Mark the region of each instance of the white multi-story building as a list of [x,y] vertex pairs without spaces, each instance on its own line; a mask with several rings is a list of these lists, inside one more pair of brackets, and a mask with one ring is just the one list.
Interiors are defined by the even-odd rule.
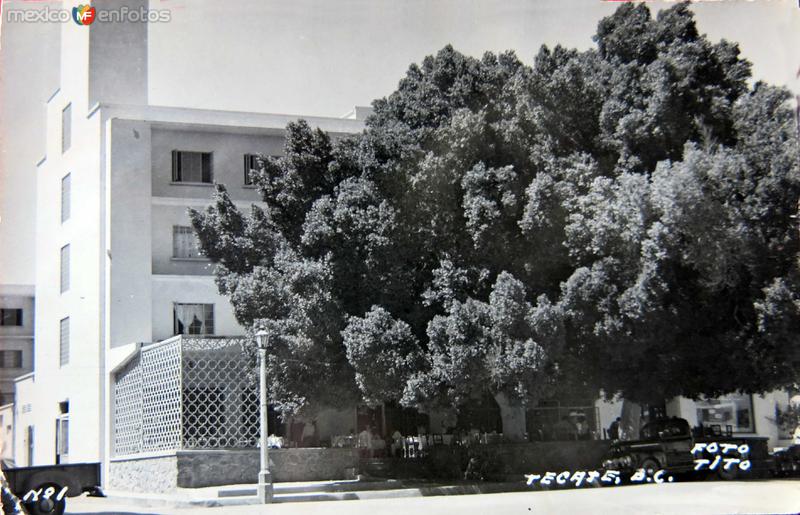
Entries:
[[14,379],[33,371],[34,312],[34,287],[30,285],[0,285],[0,407],[14,402]]
[[0,285],[0,458],[8,460],[16,460],[14,414],[15,380],[30,373],[33,368],[34,289],[32,285]]
[[[133,344],[163,340],[179,333],[242,335],[228,300],[218,293],[209,261],[199,256],[187,209],[208,206],[215,182],[225,184],[233,200],[245,210],[260,197],[247,178],[252,154],[281,154],[285,126],[297,116],[199,110],[148,105],[147,23],[107,23],[87,27],[70,23],[61,25],[61,84],[46,103],[47,131],[46,154],[37,165],[36,331],[35,372],[17,382],[18,404],[27,408],[18,410],[16,447],[27,450],[29,463],[104,461],[109,453],[109,373],[130,351]],[[364,123],[354,118],[303,118],[334,136],[359,131]]]

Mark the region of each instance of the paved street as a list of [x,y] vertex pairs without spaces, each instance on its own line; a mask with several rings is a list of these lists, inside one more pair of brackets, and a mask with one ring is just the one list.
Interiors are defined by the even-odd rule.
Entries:
[[260,509],[254,506],[178,509],[142,508],[117,505],[106,499],[90,498],[69,499],[67,514],[143,514],[186,515],[190,513],[219,514],[244,514],[260,512],[275,514],[311,515],[316,514],[396,514],[404,513],[446,515],[463,515],[472,513],[497,515],[514,514],[587,513],[630,514],[677,514],[682,515],[736,513],[800,513],[800,479],[738,482],[703,482],[599,488],[565,491],[406,498],[379,500],[337,501],[306,503],[279,504]]

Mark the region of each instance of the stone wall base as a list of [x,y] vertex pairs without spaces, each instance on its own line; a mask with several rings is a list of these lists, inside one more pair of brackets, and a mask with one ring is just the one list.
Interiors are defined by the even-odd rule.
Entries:
[[115,490],[150,493],[164,493],[172,491],[177,487],[177,456],[172,455],[111,461],[106,472],[105,488],[109,490]]
[[[109,464],[107,489],[140,492],[164,493],[180,488],[192,488],[233,484],[256,483],[260,466],[260,455],[258,450],[200,450],[196,451],[177,451],[173,454],[143,457],[114,458]],[[270,471],[275,482],[283,482],[350,479],[353,469],[358,467],[359,454],[357,449],[324,448],[296,448],[292,449],[273,449],[269,450]]]

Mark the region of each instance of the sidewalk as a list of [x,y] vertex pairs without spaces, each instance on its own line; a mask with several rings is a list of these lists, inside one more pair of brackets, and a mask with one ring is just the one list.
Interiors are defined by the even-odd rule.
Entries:
[[[393,498],[511,492],[532,490],[522,481],[510,483],[464,482],[450,484],[417,482],[394,480],[343,480],[284,483],[275,483],[273,502],[278,503],[370,499],[389,499]],[[200,488],[179,488],[175,492],[160,494],[142,493],[119,491],[105,491],[106,496],[112,500],[147,508],[178,508],[234,506],[259,504],[255,484],[242,484]]]

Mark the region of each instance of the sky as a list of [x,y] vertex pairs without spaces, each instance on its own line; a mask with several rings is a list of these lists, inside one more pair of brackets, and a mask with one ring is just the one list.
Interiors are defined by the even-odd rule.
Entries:
[[[170,22],[149,24],[149,103],[156,105],[341,117],[355,105],[365,105],[392,92],[409,65],[449,44],[461,52],[474,56],[511,49],[525,62],[530,64],[542,44],[587,49],[593,45],[592,38],[598,21],[618,7],[619,3],[599,0],[264,0],[151,0],[150,9],[169,9]],[[11,24],[3,20],[0,46],[0,283],[27,284],[34,282],[35,164],[44,154],[44,103],[59,85],[58,23]],[[723,38],[739,42],[743,55],[752,62],[755,79],[788,86],[800,94],[800,5],[797,0],[712,0],[693,4],[700,30],[715,41]],[[39,9],[60,3],[43,0],[2,0],[3,8]],[[675,2],[647,1],[654,12]]]
[[[219,1],[164,0],[150,3],[152,8],[171,8],[172,22],[150,25],[151,103],[300,114],[340,116],[356,104],[364,105],[391,92],[409,65],[451,43],[460,52],[475,56],[513,49],[523,61],[530,63],[542,44],[589,49],[599,19],[613,12],[620,3],[595,0],[305,0],[273,2],[259,0]],[[700,30],[715,40],[723,38],[740,42],[744,54],[753,62],[755,75],[770,82],[791,85],[800,64],[800,8],[795,0],[729,0],[694,4]],[[654,12],[675,2],[647,2]],[[211,81],[195,80],[191,77],[215,77]]]

